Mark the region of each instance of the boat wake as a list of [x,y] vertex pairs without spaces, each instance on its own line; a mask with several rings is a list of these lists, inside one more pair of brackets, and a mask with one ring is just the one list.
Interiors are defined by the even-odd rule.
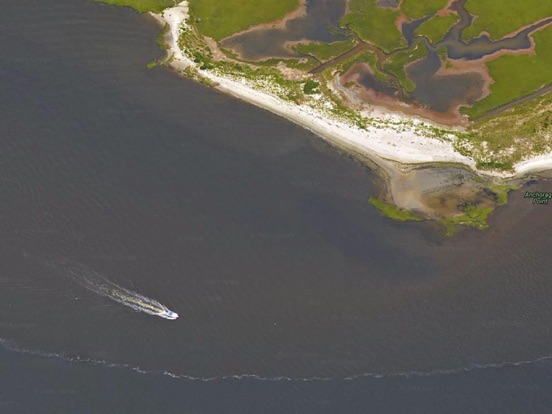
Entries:
[[[456,368],[430,370],[432,371],[407,371],[384,374],[373,372],[359,373],[346,376],[323,376],[301,377],[275,376],[266,376],[252,373],[230,374],[218,376],[198,376],[171,372],[164,370],[148,370],[135,365],[107,361],[77,356],[69,356],[63,352],[57,353],[28,348],[19,345],[14,341],[0,337],[0,346],[6,350],[14,352],[48,358],[57,358],[69,362],[90,363],[96,365],[102,365],[112,368],[127,368],[143,374],[165,375],[175,379],[181,379],[205,382],[241,380],[248,380],[268,382],[320,382],[343,381],[359,381],[365,379],[383,380],[396,378],[410,380],[417,378],[440,377],[456,375],[481,371],[498,370],[542,364],[547,368],[552,361],[552,356],[544,356],[533,359],[514,361],[507,361],[474,365]],[[521,384],[520,389],[524,389]],[[504,386],[512,386],[507,384]]]
[[74,281],[87,289],[131,308],[137,311],[142,312],[167,319],[173,320],[178,318],[178,314],[170,310],[159,302],[111,282],[101,275],[92,269],[79,263],[63,259],[64,260],[49,261],[48,266],[70,277]]

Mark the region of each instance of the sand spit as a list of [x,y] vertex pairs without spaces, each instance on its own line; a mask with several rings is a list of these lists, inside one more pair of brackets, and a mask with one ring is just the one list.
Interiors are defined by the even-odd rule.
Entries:
[[[474,160],[456,152],[451,141],[420,135],[420,126],[431,126],[431,123],[387,111],[383,108],[375,108],[382,121],[396,124],[408,122],[413,125],[381,127],[368,126],[366,130],[350,125],[342,121],[331,119],[324,114],[306,105],[296,105],[283,100],[265,91],[260,91],[244,80],[235,80],[228,77],[217,75],[207,70],[199,70],[194,62],[187,57],[179,48],[178,41],[182,28],[186,27],[186,21],[189,15],[187,1],[183,1],[174,7],[165,10],[160,14],[151,14],[161,25],[167,24],[169,29],[167,36],[170,66],[179,71],[189,67],[197,69],[201,76],[211,81],[218,90],[270,111],[302,126],[314,132],[332,144],[364,156],[381,165],[378,161],[387,160],[402,164],[420,164],[447,163],[462,164],[477,172]],[[522,175],[532,172],[552,169],[552,154],[546,154],[515,164],[515,173],[508,173],[477,171],[483,174],[506,178]],[[373,116],[373,112],[365,115]]]

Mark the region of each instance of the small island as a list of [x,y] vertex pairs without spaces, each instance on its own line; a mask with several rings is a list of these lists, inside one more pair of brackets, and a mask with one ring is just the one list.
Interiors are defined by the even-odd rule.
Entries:
[[160,64],[169,66],[181,74],[282,116],[318,134],[328,142],[354,156],[379,173],[384,181],[381,194],[369,201],[390,218],[398,220],[436,219],[445,226],[447,235],[452,235],[460,227],[486,228],[488,216],[496,206],[506,204],[508,191],[518,188],[532,175],[552,169],[552,3],[539,0],[518,1],[474,0],[338,0],[331,3],[315,0],[225,0],[190,0],[177,3],[171,0],[99,0],[108,3],[132,7],[141,12],[150,12],[163,28],[157,42],[167,51],[165,60],[149,64],[150,69]]

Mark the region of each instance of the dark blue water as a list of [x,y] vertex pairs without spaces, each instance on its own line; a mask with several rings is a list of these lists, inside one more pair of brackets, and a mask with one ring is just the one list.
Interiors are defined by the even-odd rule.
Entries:
[[[430,223],[400,224],[383,218],[366,200],[379,191],[377,177],[357,162],[327,147],[316,136],[275,116],[177,76],[165,68],[146,69],[146,64],[161,55],[154,41],[159,28],[144,15],[83,0],[19,1],[6,4],[0,18],[1,137],[0,142],[0,353],[0,412],[223,412],[487,412],[545,412],[549,402],[547,361],[511,367],[504,362],[534,361],[551,354],[550,209],[529,204],[519,192],[491,218],[492,228],[484,233],[470,230],[451,240],[442,239],[443,231]],[[160,302],[182,315],[176,322],[138,312],[83,287],[76,278],[53,271],[46,263],[62,257],[78,262],[116,284]],[[530,190],[551,191],[551,183],[534,183]]]

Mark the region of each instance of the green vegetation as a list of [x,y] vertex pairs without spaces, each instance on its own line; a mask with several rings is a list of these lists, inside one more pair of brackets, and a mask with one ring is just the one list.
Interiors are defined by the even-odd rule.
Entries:
[[312,58],[307,58],[309,59],[297,59],[283,60],[283,61],[288,68],[296,69],[301,70],[307,72],[315,68],[319,65],[319,62]]
[[469,115],[472,119],[478,117],[491,110],[528,94],[542,87],[552,83],[552,25],[534,34],[534,39],[536,43],[536,55],[505,55],[487,63],[491,75],[495,82],[491,86],[491,95],[475,103],[472,108],[463,108],[463,112]]
[[359,63],[367,63],[370,67],[376,79],[381,82],[385,82],[389,81],[389,76],[377,68],[377,57],[374,52],[365,50],[358,53],[346,60],[340,63],[338,70],[341,74],[346,73],[354,64]]
[[369,201],[376,207],[386,216],[394,220],[403,221],[422,221],[423,218],[414,213],[410,211],[400,209],[393,204],[389,204],[382,201],[374,197],[370,197]]
[[444,8],[447,4],[449,0],[402,0],[400,8],[406,15],[409,19],[413,20],[417,19],[434,14],[438,11]]
[[358,35],[361,39],[378,47],[387,52],[406,46],[406,42],[395,23],[399,15],[398,11],[391,9],[377,6],[377,0],[350,0],[349,7],[351,12],[342,18],[341,24],[346,25]]
[[199,69],[203,70],[212,69],[214,66],[212,62],[212,56],[210,55],[205,55],[198,51],[193,51],[192,53],[194,62],[198,64],[199,68]]
[[383,69],[393,74],[398,78],[400,83],[405,91],[410,92],[414,91],[417,85],[406,75],[406,66],[410,63],[414,62],[427,56],[428,52],[423,42],[419,40],[412,49],[399,52],[391,56],[383,62]]
[[[210,50],[204,39],[200,36],[195,28],[192,27],[182,31],[179,40],[179,46],[186,55],[200,65],[200,69],[205,68],[211,69],[212,73],[238,80],[245,80],[254,87],[268,92],[286,101],[296,104],[307,104],[332,118],[341,120],[365,129],[369,121],[356,111],[346,106],[341,99],[324,83],[319,84],[312,80],[291,80],[286,78],[275,65],[283,61],[286,65],[299,64],[310,64],[311,60],[301,63],[296,60],[271,59],[267,61],[253,64],[245,62],[215,61]],[[185,73],[190,77],[205,82],[209,80],[202,80],[202,74],[196,70]],[[323,99],[313,99],[308,92],[315,93],[315,84],[323,95]]]
[[453,25],[459,20],[459,15],[451,13],[451,14],[444,16],[436,15],[423,23],[415,30],[415,35],[420,36],[424,36],[428,39],[430,43],[434,45],[443,39]]
[[535,155],[552,151],[552,92],[535,99],[518,105],[490,119],[482,119],[470,127],[467,134],[458,134],[459,139],[456,144],[456,148],[462,153],[473,157],[478,163],[478,168],[487,169],[494,169],[511,170],[514,164],[531,154]]
[[307,94],[315,94],[320,92],[319,89],[320,83],[312,80],[307,80],[303,88],[304,93]]
[[174,6],[175,2],[172,0],[95,0],[97,1],[109,4],[120,6],[124,6],[131,7],[141,13],[151,11],[157,13],[159,13],[166,8]]
[[[394,51],[387,59],[378,63],[378,55],[370,50],[363,50],[320,73],[317,79],[294,71],[292,79],[278,69],[284,66],[306,72],[316,67],[319,61],[327,61],[354,48],[358,42],[353,37],[333,43],[313,42],[295,45],[294,50],[306,56],[299,59],[269,59],[263,62],[250,63],[242,62],[234,52],[222,49],[223,53],[233,62],[216,61],[203,35],[210,36],[218,40],[257,24],[276,20],[297,7],[298,0],[260,0],[255,2],[251,0],[190,0],[192,27],[184,30],[178,42],[184,53],[196,62],[197,68],[185,69],[189,76],[210,86],[214,84],[202,70],[240,80],[244,80],[253,87],[266,91],[288,102],[310,106],[329,118],[338,119],[365,129],[369,125],[379,128],[410,129],[421,135],[441,138],[452,142],[460,152],[474,158],[479,169],[512,170],[514,165],[528,156],[552,151],[552,93],[522,104],[489,119],[482,118],[468,128],[467,132],[451,132],[404,122],[364,118],[354,107],[350,107],[345,97],[326,82],[347,71],[356,63],[366,63],[378,81],[396,84],[395,76],[407,94],[417,87],[404,70],[409,64],[425,57],[428,53],[421,39],[407,50],[405,41],[395,24],[401,11],[377,7],[377,0],[350,0],[350,14],[341,19],[363,39],[387,52]],[[495,81],[491,86],[492,94],[464,110],[473,120],[502,105],[507,104],[552,82],[552,25],[533,34],[536,44],[536,54],[515,54],[502,56],[487,63],[490,74]],[[505,13],[516,17],[516,21],[500,18],[487,28],[483,15],[475,19],[473,31],[477,35],[485,26],[495,38],[547,15],[552,15],[551,6],[544,4],[532,8],[522,3],[523,14],[509,10],[502,3],[498,7]],[[447,227],[447,235],[452,235],[460,225],[482,229],[487,227],[487,217],[493,208],[467,205],[462,215],[440,220]],[[434,15],[417,28],[415,35],[426,37],[433,45],[437,44],[459,18],[454,12],[448,15]],[[151,11],[158,12],[175,4],[176,0],[99,0],[107,3],[133,7],[140,12]],[[403,0],[401,7],[409,17],[430,15],[443,7],[444,0],[430,0],[426,2]],[[380,199],[371,198],[370,202],[393,220],[424,220],[415,213],[401,209]],[[500,205],[506,203],[511,186],[495,184],[484,191]],[[468,4],[476,8],[487,7],[496,8],[494,0],[468,0]],[[444,64],[450,64],[446,47],[440,47],[438,53]],[[157,38],[158,45],[163,48],[167,24]],[[162,63],[153,61],[146,66],[151,69]],[[351,87],[355,83],[347,82],[345,87]],[[503,31],[497,29],[501,24]]]
[[[269,89],[269,91],[282,99],[296,104],[300,104],[306,99],[304,90],[305,82],[286,79],[279,70],[270,65],[262,66],[257,66],[249,63],[241,62],[215,61],[207,60],[213,72],[221,75],[250,81],[255,84],[260,89]],[[182,34],[180,41],[183,44],[187,44],[188,38],[193,38],[193,31],[191,30]],[[186,49],[186,53],[194,59],[198,50],[192,49]]]
[[[281,63],[282,63],[289,68],[301,70],[307,72],[315,68],[321,64],[318,61],[311,57],[306,57],[299,59],[291,59],[273,58],[262,61],[254,62],[247,62],[251,64],[255,66],[259,66],[274,67]],[[237,59],[233,59],[244,63],[247,61],[244,61]]]
[[476,163],[476,167],[480,170],[494,170],[509,171],[513,171],[513,165],[511,162],[489,161],[477,161]]
[[262,23],[269,23],[282,18],[287,14],[296,9],[299,5],[298,0],[223,0],[190,0],[189,4],[191,15],[201,34],[208,36],[218,41],[236,33]]
[[[528,155],[552,151],[552,93],[519,105],[491,119],[482,119],[470,126],[466,132],[454,132],[407,121],[364,118],[346,99],[342,89],[334,88],[327,82],[346,72],[356,63],[367,63],[378,82],[399,82],[406,93],[414,92],[416,85],[408,76],[406,70],[408,65],[427,56],[426,42],[419,39],[409,48],[395,24],[401,11],[377,7],[377,0],[349,0],[351,13],[341,19],[364,40],[392,54],[378,63],[378,54],[370,50],[363,50],[323,71],[315,77],[295,71],[279,71],[284,66],[307,71],[317,66],[319,61],[327,61],[354,48],[358,42],[353,37],[333,43],[313,42],[294,45],[294,50],[306,56],[300,59],[284,59],[272,58],[262,62],[248,63],[239,60],[239,56],[231,51],[221,49],[228,59],[216,60],[203,35],[213,37],[216,41],[260,23],[274,21],[298,7],[298,0],[226,0],[190,0],[192,26],[183,28],[178,46],[198,65],[182,71],[187,75],[209,86],[217,85],[204,70],[246,83],[252,87],[270,93],[285,101],[314,108],[324,116],[340,120],[364,129],[369,125],[379,128],[392,128],[398,131],[410,130],[423,136],[437,137],[454,144],[459,151],[472,157],[480,169],[511,170],[514,164]],[[536,55],[506,55],[487,63],[491,75],[495,81],[491,86],[492,94],[462,111],[474,118],[536,90],[552,81],[552,26],[533,34],[536,44]],[[459,19],[456,14],[440,15],[434,14],[446,5],[447,0],[430,0],[426,1],[402,0],[401,8],[410,19],[433,15],[416,30],[415,35],[425,37],[435,46]],[[446,229],[447,236],[451,236],[462,226],[484,229],[488,227],[487,218],[494,208],[483,204],[464,204],[460,215],[439,219]],[[371,197],[369,201],[387,217],[400,221],[421,221],[425,218],[414,212],[402,209],[381,199]],[[128,5],[140,11],[159,11],[173,4],[175,0],[97,0],[113,4]],[[493,184],[482,190],[499,205],[506,204],[509,191],[516,187],[502,184]],[[448,65],[452,62],[445,47],[438,49],[439,58]],[[163,40],[168,26],[166,25],[157,40],[159,47],[165,47]],[[147,64],[148,70],[157,67],[158,61]],[[353,86],[355,82],[346,82],[345,87]],[[479,0],[485,5],[490,0]],[[510,21],[501,24],[512,26]]]
[[365,129],[374,120],[366,118],[356,111],[347,106],[343,101],[340,96],[338,96],[325,84],[323,83],[319,86],[323,95],[330,103],[331,107],[328,109],[323,106],[319,106],[318,109],[329,114],[329,115],[345,122],[356,126],[361,129]]
[[459,225],[468,226],[482,230],[488,228],[487,217],[494,209],[493,207],[478,207],[468,204],[464,209],[464,214],[458,216],[442,218],[438,221],[446,227],[446,236],[449,237],[455,234]]
[[181,32],[178,42],[179,47],[183,52],[185,54],[196,63],[200,69],[209,69],[214,68],[212,52],[202,37],[192,28],[189,27]]
[[448,59],[448,50],[446,46],[441,46],[437,51],[437,53],[439,57],[442,61],[447,61]]
[[509,185],[495,184],[494,184],[489,187],[490,191],[495,195],[497,204],[500,205],[504,205],[507,203],[508,195],[509,191],[513,190],[517,190],[520,188],[517,186]]
[[356,42],[354,38],[351,38],[346,40],[329,43],[321,42],[315,42],[303,44],[297,44],[294,48],[296,52],[306,55],[311,55],[323,62],[347,52],[356,46]]
[[163,28],[161,32],[158,34],[157,39],[157,44],[160,49],[167,49],[168,47],[165,43],[164,38],[166,34],[169,29],[169,25],[166,23]]
[[535,22],[543,18],[552,16],[552,2],[547,0],[528,0],[524,1],[514,0],[468,0],[466,6],[467,11],[476,17],[471,26],[464,30],[463,37],[467,40],[477,37],[484,31],[488,32],[493,40],[497,40],[502,38],[507,35]]
[[245,64],[226,62],[217,62],[214,69],[217,73],[245,79],[254,82],[259,82],[259,86],[263,85],[264,89],[269,88],[275,95],[284,100],[297,104],[301,104],[305,98],[303,90],[304,86],[303,82],[287,80],[283,76],[278,70],[270,67],[263,67],[255,68]]

